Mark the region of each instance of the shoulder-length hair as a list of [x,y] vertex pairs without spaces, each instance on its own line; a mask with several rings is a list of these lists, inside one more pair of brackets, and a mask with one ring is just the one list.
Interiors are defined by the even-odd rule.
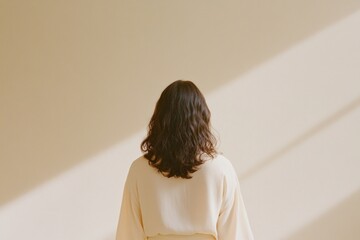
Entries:
[[154,167],[166,177],[172,177],[191,178],[191,174],[198,170],[199,166],[204,163],[206,157],[214,158],[217,153],[215,147],[216,143],[216,139],[211,131],[210,122],[210,118],[211,114],[205,100],[204,96],[193,82],[182,80],[177,80],[165,88],[156,104],[154,112],[148,126],[148,134],[141,144],[141,149],[144,153],[144,157],[148,160],[150,165]]

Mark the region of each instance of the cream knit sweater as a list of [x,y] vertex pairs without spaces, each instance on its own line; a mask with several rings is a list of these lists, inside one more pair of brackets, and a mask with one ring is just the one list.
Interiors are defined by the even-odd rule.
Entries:
[[254,239],[242,197],[239,182],[235,171],[230,161],[222,155],[217,155],[214,159],[208,160],[193,174],[191,179],[173,178],[165,177],[154,168],[149,165],[147,160],[143,157],[136,159],[131,166],[125,183],[121,208],[116,237],[117,240],[134,240],[155,239],[157,235],[163,239],[174,239],[170,236],[181,236],[185,239],[191,239],[191,236],[207,236],[211,239],[224,240],[250,240]]

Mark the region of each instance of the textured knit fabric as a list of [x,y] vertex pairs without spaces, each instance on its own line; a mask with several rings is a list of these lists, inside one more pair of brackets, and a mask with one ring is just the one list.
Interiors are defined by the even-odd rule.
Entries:
[[209,239],[226,240],[254,240],[242,197],[239,182],[235,171],[230,161],[222,155],[218,155],[213,159],[208,160],[193,174],[191,179],[173,178],[166,178],[154,168],[148,164],[148,160],[143,157],[137,159],[131,164],[125,184],[117,231],[116,240],[141,240],[167,236],[169,240],[176,236],[182,236],[186,239],[201,235],[209,236]]

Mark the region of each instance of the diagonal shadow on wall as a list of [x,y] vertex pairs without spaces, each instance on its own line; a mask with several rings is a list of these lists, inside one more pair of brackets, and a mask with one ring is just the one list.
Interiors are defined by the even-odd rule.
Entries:
[[328,117],[324,120],[312,127],[302,134],[291,141],[290,141],[283,147],[272,154],[263,159],[259,161],[259,163],[248,170],[238,178],[241,180],[243,180],[254,174],[261,169],[271,164],[275,161],[279,159],[288,152],[318,133],[330,125],[334,123],[349,113],[360,107],[360,97],[358,97],[345,106]]
[[360,208],[359,204],[360,200],[360,191],[357,191],[350,196],[342,202],[327,212],[323,215],[295,233],[291,236],[287,237],[286,240],[304,240],[302,239],[311,240],[321,239],[334,240],[343,239],[352,240],[356,240],[360,234],[360,230],[358,226],[360,219]]

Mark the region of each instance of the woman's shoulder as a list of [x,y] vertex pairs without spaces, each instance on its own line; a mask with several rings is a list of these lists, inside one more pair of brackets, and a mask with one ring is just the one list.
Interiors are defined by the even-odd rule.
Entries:
[[148,165],[148,161],[143,155],[134,160],[133,161],[131,164],[130,169],[133,170],[139,170],[143,168]]
[[231,162],[226,156],[221,153],[218,154],[212,158],[206,160],[204,164],[203,168],[209,170],[224,174],[229,174],[229,172],[232,172],[234,168]]
[[205,166],[211,169],[210,171],[212,176],[216,176],[216,178],[220,178],[223,179],[223,183],[234,188],[238,183],[238,177],[235,169],[231,161],[226,157],[222,154],[218,154],[217,156],[208,162],[207,162]]
[[128,172],[129,176],[135,177],[143,174],[147,171],[148,166],[148,161],[144,156],[140,156],[131,163]]
[[212,158],[206,160],[205,163],[214,167],[221,168],[221,169],[226,168],[232,167],[232,163],[231,162],[226,156],[221,153],[219,153]]

